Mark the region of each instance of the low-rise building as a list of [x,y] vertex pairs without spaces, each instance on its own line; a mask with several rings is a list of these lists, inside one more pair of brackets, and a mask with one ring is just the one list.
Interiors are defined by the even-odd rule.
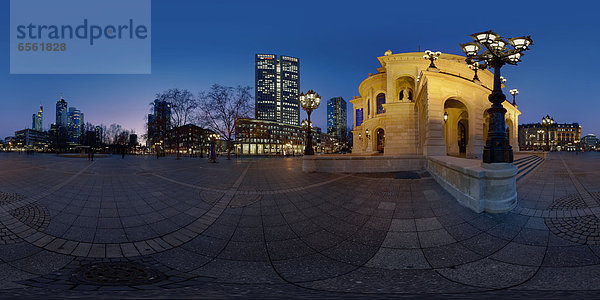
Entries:
[[580,146],[581,134],[581,126],[577,123],[555,123],[548,126],[549,127],[544,126],[540,123],[531,123],[519,125],[519,146],[520,150],[545,150],[549,147],[550,151],[557,151],[574,150]]
[[[302,155],[304,148],[306,130],[301,126],[289,125],[271,121],[251,119],[244,118],[237,121],[235,135],[236,139],[235,146],[236,153],[242,155]],[[313,146],[316,153],[332,153],[338,150],[339,143],[335,138],[322,132],[319,127],[312,127],[312,134]]]
[[6,137],[4,140],[5,149],[10,150],[12,149],[15,143],[14,144],[15,138],[13,137]]
[[48,149],[49,145],[49,138],[47,132],[30,129],[23,129],[15,132],[15,137],[13,141],[13,148],[25,150],[33,150],[44,151]]
[[600,140],[593,134],[588,134],[581,139],[581,143],[583,150],[588,151],[595,151],[600,150]]
[[169,130],[164,141],[164,150],[176,153],[177,149],[181,154],[194,155],[198,155],[202,156],[209,151],[210,144],[209,135],[215,132],[208,129],[204,129],[198,126],[191,124],[187,124],[170,130]]

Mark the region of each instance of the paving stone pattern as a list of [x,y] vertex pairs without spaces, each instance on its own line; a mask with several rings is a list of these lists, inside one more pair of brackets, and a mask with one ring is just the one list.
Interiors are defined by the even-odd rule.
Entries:
[[376,298],[422,295],[448,298],[495,297],[591,297],[600,287],[600,247],[598,240],[600,154],[554,153],[536,169],[518,182],[519,207],[505,214],[477,214],[462,206],[425,173],[415,176],[302,173],[300,158],[236,159],[210,164],[205,159],[138,157],[108,157],[91,162],[40,154],[31,156],[2,153],[0,157],[0,296],[106,297],[166,297],[211,298],[233,297]]

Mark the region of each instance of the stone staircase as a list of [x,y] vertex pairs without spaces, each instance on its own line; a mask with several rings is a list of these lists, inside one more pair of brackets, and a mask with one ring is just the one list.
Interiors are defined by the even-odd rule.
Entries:
[[514,160],[514,165],[518,168],[518,172],[516,177],[516,181],[518,182],[540,165],[544,160],[544,159],[538,156],[534,155],[531,155],[524,157]]

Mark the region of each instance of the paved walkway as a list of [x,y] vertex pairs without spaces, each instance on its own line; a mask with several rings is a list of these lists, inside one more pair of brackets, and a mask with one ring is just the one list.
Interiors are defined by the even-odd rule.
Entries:
[[518,184],[519,206],[511,212],[499,215],[477,214],[461,206],[428,176],[418,179],[394,179],[394,175],[302,173],[299,159],[241,159],[211,164],[202,159],[137,157],[98,159],[94,162],[51,155],[22,155],[1,153],[0,158],[0,295],[104,296],[108,295],[145,297],[176,296],[205,298],[229,296],[276,297],[288,296],[337,298],[427,294],[452,298],[514,296],[592,296],[600,287],[600,153],[554,154]]

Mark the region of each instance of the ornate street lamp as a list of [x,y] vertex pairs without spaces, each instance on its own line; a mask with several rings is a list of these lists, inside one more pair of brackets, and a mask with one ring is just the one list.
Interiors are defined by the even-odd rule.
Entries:
[[479,64],[478,62],[474,62],[474,63],[468,65],[470,69],[472,69],[474,72],[474,76],[472,80],[475,82],[475,81],[479,81],[479,79],[477,73],[479,69]]
[[[484,69],[487,67],[494,69],[494,83],[493,90],[489,97],[489,101],[492,103],[491,107],[488,111],[490,116],[490,122],[488,132],[488,136],[483,153],[483,163],[513,163],[513,152],[506,135],[505,126],[505,116],[506,110],[502,105],[506,98],[502,91],[502,80],[500,74],[501,67],[506,64],[515,65],[521,61],[522,52],[528,50],[533,43],[530,37],[520,37],[508,39],[508,43],[499,35],[490,30],[485,32],[478,33],[471,35],[475,42],[460,44],[463,51],[467,56],[466,60],[467,64],[471,64],[475,62],[483,62],[479,67]],[[512,49],[507,48],[508,44],[512,45]]]
[[312,122],[307,120],[308,119],[304,119],[301,123],[301,127],[306,130],[310,123],[310,128],[312,128]]
[[428,68],[430,68],[437,69],[437,68],[434,63],[434,61],[438,59],[438,58],[442,53],[439,51],[435,52],[428,50],[426,50],[424,55],[423,58],[431,61],[431,62]]
[[220,140],[220,135],[215,133],[213,133],[209,135],[209,138],[211,142],[210,154],[209,158],[209,162],[216,163],[216,142],[219,138]]
[[318,108],[320,104],[321,99],[319,95],[312,90],[309,90],[306,94],[302,93],[299,96],[300,103],[303,109],[306,111],[308,118],[307,123],[311,126],[306,126],[306,140],[304,154],[307,155],[314,155],[314,150],[312,146],[311,130],[312,124],[310,118],[312,111]]
[[512,89],[509,91],[510,93],[513,97],[513,101],[512,105],[516,107],[516,95],[520,92],[516,89]]
[[542,118],[542,127],[543,125],[546,129],[546,151],[550,151],[549,139],[550,131],[549,133],[549,128],[554,124],[554,120],[548,115]]

